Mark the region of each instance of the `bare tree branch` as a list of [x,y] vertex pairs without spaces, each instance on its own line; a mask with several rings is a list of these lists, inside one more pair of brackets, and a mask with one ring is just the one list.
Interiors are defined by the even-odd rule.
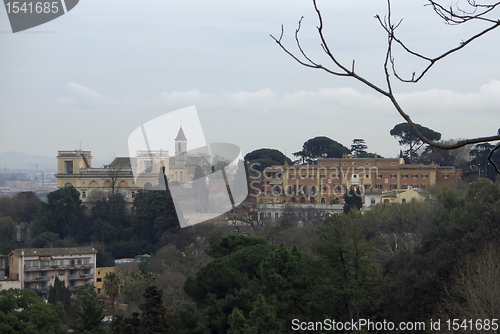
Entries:
[[[312,0],[319,22],[317,28],[323,51],[328,55],[337,69],[332,69],[317,63],[310,58],[301,47],[298,35],[302,24],[303,16],[299,21],[295,36],[298,49],[306,61],[301,60],[285,47],[282,42],[283,28],[279,39],[271,36],[283,50],[300,64],[307,67],[323,70],[336,76],[352,77],[388,98],[398,112],[406,121],[417,136],[425,143],[434,147],[446,150],[456,149],[467,145],[500,140],[500,134],[468,139],[461,139],[453,143],[434,142],[422,135],[409,115],[405,113],[396,98],[392,90],[391,75],[403,82],[417,83],[425,75],[436,62],[443,59],[451,54],[460,50],[475,40],[500,26],[500,20],[489,19],[484,16],[499,6],[500,2],[489,5],[477,4],[472,0],[466,0],[473,9],[470,13],[458,8],[446,9],[433,0],[428,0],[427,6],[431,6],[435,12],[449,24],[460,24],[474,20],[478,20],[490,23],[491,25],[461,43],[457,47],[450,49],[438,56],[433,58],[425,56],[408,48],[401,40],[395,37],[395,30],[401,25],[402,19],[397,24],[393,24],[391,19],[391,1],[387,0],[388,12],[383,21],[379,15],[375,16],[387,34],[387,47],[384,65],[385,80],[387,87],[383,88],[376,85],[358,74],[354,70],[354,60],[350,69],[339,61],[331,51],[323,33],[323,18],[315,0]],[[395,66],[395,61],[392,55],[394,43],[398,44],[409,54],[429,62],[429,63],[420,74],[413,73],[411,79],[404,79],[398,75]],[[498,144],[489,155],[498,149]],[[497,166],[489,159],[495,167],[498,173]]]

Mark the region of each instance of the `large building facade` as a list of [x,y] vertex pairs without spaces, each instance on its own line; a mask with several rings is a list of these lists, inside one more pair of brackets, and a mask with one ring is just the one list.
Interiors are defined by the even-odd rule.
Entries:
[[348,189],[358,189],[363,196],[365,205],[376,204],[383,200],[384,194],[398,190],[412,189],[418,191],[424,191],[437,184],[450,184],[456,182],[461,176],[461,171],[452,166],[443,167],[433,164],[427,165],[405,164],[403,159],[367,158],[360,158],[346,156],[342,158],[332,159],[318,159],[316,164],[271,166],[264,170],[258,192],[258,201],[262,204],[322,204],[343,203],[343,197]]
[[95,268],[97,251],[91,247],[72,247],[70,248],[59,248],[17,249],[12,251],[9,256],[9,279],[15,281],[19,281],[21,286],[25,288],[37,291],[43,298],[47,298],[49,286],[54,285],[54,281],[56,277],[65,282],[65,285],[75,292],[78,287],[88,283],[96,284],[96,277]]
[[168,151],[159,150],[137,151],[136,157],[117,157],[110,164],[99,168],[93,167],[91,163],[92,159],[91,152],[79,150],[71,151],[59,151],[57,156],[58,162],[58,173],[55,175],[58,181],[58,188],[69,187],[75,187],[80,193],[80,198],[84,204],[89,204],[98,198],[106,197],[114,193],[121,194],[130,207],[137,192],[143,189],[151,189],[158,185],[163,170],[169,182],[174,181],[182,184],[188,182],[192,179],[196,165],[200,165],[207,174],[210,169],[210,163],[203,157],[189,157],[187,153],[187,139],[181,127],[175,140],[175,157],[170,157]]

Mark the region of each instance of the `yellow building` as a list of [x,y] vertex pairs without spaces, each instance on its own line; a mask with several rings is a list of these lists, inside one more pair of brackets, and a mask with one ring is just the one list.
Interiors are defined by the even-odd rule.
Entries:
[[175,140],[175,157],[169,157],[169,152],[161,150],[137,151],[136,157],[117,157],[108,165],[96,168],[92,166],[92,160],[91,151],[76,150],[72,151],[58,151],[58,171],[56,175],[58,188],[69,187],[75,187],[80,193],[80,198],[84,204],[90,204],[97,199],[109,196],[115,193],[121,194],[130,207],[137,192],[143,189],[151,189],[158,185],[160,172],[164,166],[164,172],[168,180],[183,183],[189,182],[193,176],[196,165],[200,165],[206,173],[210,170],[210,165],[204,157],[187,157],[187,140],[181,127]]
[[105,295],[105,293],[103,289],[103,284],[104,278],[106,274],[112,272],[116,272],[114,267],[98,267],[100,268],[96,268],[96,282],[95,286],[97,294],[101,295]]

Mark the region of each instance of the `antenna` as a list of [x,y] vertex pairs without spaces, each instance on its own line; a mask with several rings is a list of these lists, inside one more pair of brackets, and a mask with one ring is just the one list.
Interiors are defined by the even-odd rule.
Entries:
[[80,140],[79,145],[79,150],[82,151],[81,142]]

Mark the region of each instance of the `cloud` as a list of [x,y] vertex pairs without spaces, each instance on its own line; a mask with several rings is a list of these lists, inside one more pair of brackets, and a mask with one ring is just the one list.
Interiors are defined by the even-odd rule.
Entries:
[[66,88],[70,91],[75,94],[84,98],[93,99],[103,99],[103,96],[99,93],[94,90],[78,84],[72,81],[71,81],[66,84]]

